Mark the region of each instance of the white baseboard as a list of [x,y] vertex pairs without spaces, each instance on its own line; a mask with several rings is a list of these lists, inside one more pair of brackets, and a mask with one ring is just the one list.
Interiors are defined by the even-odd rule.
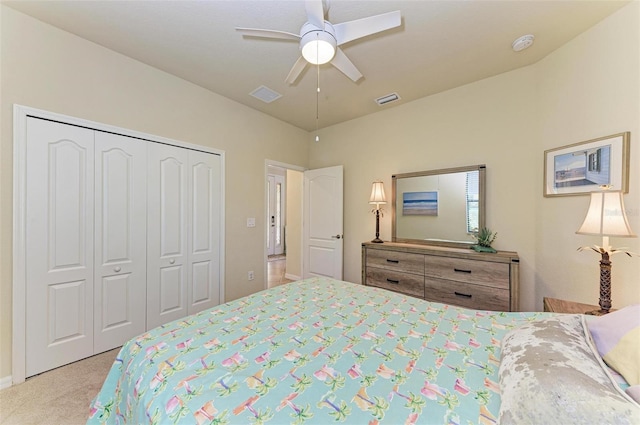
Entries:
[[8,388],[12,386],[12,378],[11,376],[7,376],[7,377],[0,378],[0,390]]
[[286,272],[284,277],[287,279],[293,280],[295,281],[303,279],[299,276],[294,275],[287,273]]

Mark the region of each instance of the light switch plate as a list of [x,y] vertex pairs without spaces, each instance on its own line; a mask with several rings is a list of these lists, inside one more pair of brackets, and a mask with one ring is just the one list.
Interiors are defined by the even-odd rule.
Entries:
[[256,226],[256,222],[255,218],[247,218],[247,227],[254,227]]

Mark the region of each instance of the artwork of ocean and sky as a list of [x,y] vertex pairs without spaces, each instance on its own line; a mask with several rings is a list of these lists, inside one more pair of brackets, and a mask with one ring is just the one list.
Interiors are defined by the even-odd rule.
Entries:
[[590,150],[580,150],[554,156],[554,188],[564,187],[592,185],[610,184],[610,178],[609,173],[610,167],[611,149],[610,145],[606,145]]
[[417,215],[438,216],[438,191],[428,191],[426,192],[403,192],[403,215]]

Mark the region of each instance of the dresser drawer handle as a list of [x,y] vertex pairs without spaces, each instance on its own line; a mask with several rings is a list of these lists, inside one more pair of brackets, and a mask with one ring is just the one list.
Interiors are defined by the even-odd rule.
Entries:
[[463,273],[465,273],[469,274],[473,272],[471,270],[467,270],[463,269],[454,268],[454,272]]
[[387,278],[387,280],[386,278],[387,282],[394,284],[399,284],[400,282],[399,280],[395,280]]
[[457,296],[467,298],[472,298],[472,295],[470,294],[466,294],[455,291],[454,290],[454,294]]
[[398,264],[399,262],[399,260],[394,260],[388,259],[386,260],[389,264],[390,263]]

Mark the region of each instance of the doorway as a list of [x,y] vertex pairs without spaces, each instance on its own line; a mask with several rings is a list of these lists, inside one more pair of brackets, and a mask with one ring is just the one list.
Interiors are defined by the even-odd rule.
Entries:
[[276,257],[281,257],[285,255],[285,242],[284,238],[285,226],[285,197],[286,193],[285,180],[285,170],[277,167],[270,167],[270,172],[279,174],[269,174],[267,177],[267,216],[266,220],[267,226],[267,250],[269,258]]
[[270,288],[301,279],[302,273],[302,185],[304,168],[267,160],[265,170],[265,230],[265,274],[266,278],[265,287]]

